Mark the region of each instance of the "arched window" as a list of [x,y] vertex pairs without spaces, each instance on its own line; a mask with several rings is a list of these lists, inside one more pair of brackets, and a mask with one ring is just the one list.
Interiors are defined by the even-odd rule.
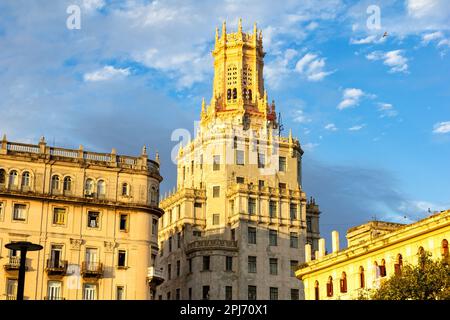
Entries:
[[333,295],[333,278],[330,276],[329,276],[327,284],[327,297],[332,297]]
[[319,292],[319,283],[316,279],[314,287],[315,300],[319,300],[320,299]]
[[4,169],[0,169],[0,184],[5,184],[6,178],[6,173]]
[[72,181],[71,177],[68,177],[68,176],[64,178],[63,186],[63,190],[66,191],[71,191],[71,187]]
[[397,255],[397,260],[395,264],[394,265],[395,275],[401,275],[401,274],[403,263],[402,255],[400,254]]
[[227,92],[227,100],[230,100],[231,98],[231,89],[228,89]]
[[252,98],[252,91],[250,88],[248,91],[248,100],[250,100],[251,102]]
[[29,187],[30,185],[30,173],[28,171],[24,171],[26,172],[23,172],[22,177],[21,186],[24,187]]
[[158,200],[158,194],[157,189],[153,186],[152,185],[150,194],[151,196],[151,204],[156,205]]
[[102,196],[104,196],[106,194],[106,190],[105,181],[103,180],[99,180],[97,183],[97,195]]
[[340,292],[342,293],[346,293],[347,291],[347,279],[345,271],[344,273],[343,271],[341,276],[340,283]]
[[418,254],[419,256],[423,256],[425,253],[425,251],[423,247],[421,245],[418,249]]
[[381,265],[379,267],[380,273],[380,277],[385,277],[386,275],[386,266],[385,259],[382,259],[381,261]]
[[361,265],[359,268],[359,282],[360,288],[365,288],[365,278],[364,269]]
[[14,170],[10,172],[9,179],[9,186],[17,186],[18,184],[18,175],[17,171]]
[[373,269],[373,278],[376,279],[380,277],[379,267],[377,262],[375,261],[374,260]]
[[130,188],[128,184],[127,183],[123,183],[122,186],[122,196],[129,196],[130,192]]
[[235,88],[233,88],[233,99],[237,99],[237,89]]
[[85,193],[88,195],[92,195],[94,191],[94,181],[90,178],[86,180],[85,185]]
[[447,239],[443,239],[441,245],[441,256],[442,254],[443,258],[447,258],[446,259],[449,257],[449,250],[448,241]]
[[53,177],[52,175],[51,184],[51,189],[54,190],[59,190],[59,185],[60,181],[59,176],[55,175]]
[[243,98],[246,99],[247,99],[247,90],[245,87],[243,90]]

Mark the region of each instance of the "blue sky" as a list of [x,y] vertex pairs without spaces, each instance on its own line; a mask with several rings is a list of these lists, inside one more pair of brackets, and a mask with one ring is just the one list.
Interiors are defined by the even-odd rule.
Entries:
[[[156,149],[162,157],[163,190],[171,189],[175,182],[175,168],[170,159],[170,152],[176,143],[170,140],[171,132],[179,127],[192,130],[199,115],[202,97],[211,98],[212,62],[211,53],[215,30],[226,19],[228,30],[237,30],[237,18],[243,18],[243,30],[251,30],[255,20],[262,29],[266,54],[264,75],[270,100],[274,98],[286,129],[291,128],[305,150],[304,161],[304,190],[316,198],[322,209],[322,232],[328,239],[330,231],[337,228],[343,237],[347,228],[374,218],[402,222],[410,222],[425,217],[429,208],[434,211],[450,208],[450,169],[450,6],[446,0],[348,1],[343,0],[278,2],[258,0],[242,1],[140,1],[73,0],[69,1],[1,1],[0,6],[0,130],[12,140],[36,143],[43,134],[50,144],[76,148],[82,143],[87,149],[108,152],[114,147],[121,153],[136,155],[146,143],[153,158]],[[82,29],[67,29],[68,5],[79,5]],[[367,20],[373,12],[366,9],[375,4],[380,10],[380,28],[368,28]]]

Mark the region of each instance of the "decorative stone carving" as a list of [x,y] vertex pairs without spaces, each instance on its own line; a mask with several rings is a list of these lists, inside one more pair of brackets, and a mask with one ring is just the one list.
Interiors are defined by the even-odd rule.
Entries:
[[115,242],[105,241],[104,240],[105,252],[111,253],[113,252],[115,247],[116,247],[116,243]]
[[83,242],[83,240],[82,239],[78,239],[70,238],[70,248],[73,250],[80,250],[81,246]]

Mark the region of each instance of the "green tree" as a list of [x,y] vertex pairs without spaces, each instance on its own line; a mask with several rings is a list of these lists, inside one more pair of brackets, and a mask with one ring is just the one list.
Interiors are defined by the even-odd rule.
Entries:
[[424,251],[419,254],[417,265],[408,264],[403,267],[400,275],[395,275],[391,277],[380,286],[380,288],[371,293],[371,299],[378,300],[450,300],[450,268],[448,264],[448,259],[437,260],[433,260],[430,253]]

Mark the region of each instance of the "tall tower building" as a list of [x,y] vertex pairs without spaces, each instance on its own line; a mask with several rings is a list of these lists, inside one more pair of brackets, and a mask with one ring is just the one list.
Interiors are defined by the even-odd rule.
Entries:
[[[156,267],[166,280],[157,287],[155,298],[161,299],[302,299],[303,290],[301,282],[296,280],[294,273],[296,266],[304,260],[303,248],[307,240],[306,205],[306,196],[302,188],[301,164],[303,151],[298,140],[289,133],[289,137],[281,137],[274,102],[269,102],[263,79],[264,54],[262,33],[255,24],[251,33],[243,33],[240,19],[237,32],[227,33],[225,21],[220,34],[216,28],[215,45],[212,54],[214,58],[214,75],[212,96],[208,104],[202,101],[200,123],[195,133],[195,138],[180,147],[177,159],[177,188],[159,203],[165,213],[159,220],[159,235],[160,249]],[[310,233],[311,241],[319,230]],[[318,221],[318,213],[313,215],[314,223]]]

